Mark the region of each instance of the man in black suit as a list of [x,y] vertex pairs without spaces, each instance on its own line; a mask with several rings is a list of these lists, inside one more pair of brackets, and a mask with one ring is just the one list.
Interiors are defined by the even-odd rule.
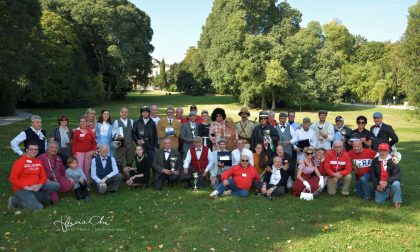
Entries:
[[[391,126],[386,124],[382,122],[383,118],[382,113],[378,112],[373,113],[374,124],[370,129],[373,135],[372,148],[376,151],[378,151],[378,147],[380,143],[385,143],[392,147],[393,145],[397,143],[399,139],[394,130]],[[388,140],[391,139],[391,141]]]
[[132,136],[134,142],[138,145],[144,145],[146,153],[149,159],[151,167],[153,163],[153,159],[155,151],[158,147],[157,131],[155,122],[150,118],[150,109],[147,105],[140,108],[140,118],[134,122]]
[[[163,149],[157,150],[155,153],[153,164],[153,168],[155,171],[154,190],[161,190],[165,181],[168,180],[170,187],[173,187],[173,183],[177,181],[180,171],[182,167],[182,160],[180,155],[178,151],[173,149],[172,148],[171,138],[168,137],[163,140]],[[173,166],[174,170],[172,170],[171,161],[175,164]]]
[[[263,111],[259,113],[259,120],[260,124],[254,128],[253,132],[252,132],[250,145],[251,151],[255,151],[255,146],[259,143],[263,144],[273,151],[274,151],[279,139],[279,136],[276,129],[268,123],[268,119],[269,115],[268,112]],[[264,136],[264,131],[267,130],[270,132],[271,143],[267,142]]]

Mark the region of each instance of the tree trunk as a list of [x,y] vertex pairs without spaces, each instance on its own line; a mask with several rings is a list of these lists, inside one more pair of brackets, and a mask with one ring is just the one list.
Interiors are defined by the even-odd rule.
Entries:
[[268,106],[267,107],[267,102],[266,98],[264,94],[262,94],[261,97],[261,108],[262,110],[266,110]]
[[276,97],[275,90],[276,89],[272,88],[271,93],[272,99],[272,103],[271,110],[273,110],[273,112],[276,108]]

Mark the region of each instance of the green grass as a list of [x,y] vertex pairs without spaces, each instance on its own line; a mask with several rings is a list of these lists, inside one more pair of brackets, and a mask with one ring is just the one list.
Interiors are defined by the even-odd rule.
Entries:
[[[196,193],[186,190],[179,184],[173,191],[165,187],[160,193],[152,190],[130,190],[123,186],[117,194],[100,196],[93,192],[91,202],[77,202],[71,193],[62,195],[59,203],[42,211],[34,213],[23,210],[18,214],[7,209],[7,199],[12,193],[8,179],[12,163],[16,157],[10,148],[9,141],[28,125],[29,120],[0,128],[0,221],[0,250],[35,251],[145,251],[149,245],[156,251],[209,251],[213,249],[217,251],[335,251],[353,250],[358,251],[419,251],[420,197],[419,169],[420,137],[419,121],[411,118],[409,112],[386,109],[379,109],[385,115],[385,122],[392,124],[400,138],[399,148],[403,156],[402,162],[403,204],[401,209],[394,209],[390,202],[384,205],[377,205],[373,202],[365,203],[353,196],[347,197],[322,195],[311,202],[304,202],[290,195],[271,201],[253,195],[246,199],[230,198],[209,199],[210,189]],[[191,104],[196,104],[200,110],[207,109],[211,112],[214,107],[220,106],[226,109],[228,115],[239,121],[238,113],[240,106],[229,96],[216,96],[194,97],[178,95],[165,96],[157,92],[152,92],[141,95],[132,94],[124,101],[97,107],[97,112],[103,107],[110,108],[113,119],[117,116],[119,108],[124,105],[129,108],[132,118],[137,117],[140,106],[146,104],[161,105],[160,115],[166,105],[187,107]],[[69,115],[73,126],[86,109],[59,110],[53,109],[26,109],[30,112],[41,115],[44,120],[44,128],[49,132],[56,124],[56,117],[62,113]],[[53,222],[64,216],[71,216],[73,220],[89,219],[93,215],[102,216],[110,225],[83,225],[63,233]],[[351,108],[334,108],[327,117],[331,122],[336,115],[343,115],[347,123],[354,129],[356,116],[363,114],[368,116],[369,126],[372,122],[371,116],[375,109]],[[308,116],[315,121],[317,113],[313,111],[297,112],[297,120],[301,121],[303,117]],[[252,110],[252,118],[257,117],[257,110]]]

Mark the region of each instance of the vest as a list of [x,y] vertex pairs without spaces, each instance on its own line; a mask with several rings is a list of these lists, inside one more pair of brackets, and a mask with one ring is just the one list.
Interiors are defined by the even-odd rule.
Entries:
[[[290,132],[290,125],[287,125],[283,133],[282,132],[280,127],[281,126],[277,124],[276,127],[275,127],[279,136],[279,143],[287,141],[291,141],[292,140],[292,136]],[[284,150],[290,155],[292,155],[292,151],[291,144],[289,144]]]
[[118,127],[121,127],[123,130],[124,137],[124,141],[132,141],[132,132],[133,126],[130,119],[127,119],[127,126],[125,126],[121,119],[118,119],[117,121],[118,123]]
[[103,167],[102,162],[102,158],[103,157],[99,156],[95,158],[96,166],[96,174],[98,178],[102,179],[106,176],[112,172],[112,164],[111,157],[108,156],[105,168]]
[[[40,139],[38,135],[29,127],[30,128],[25,129],[24,131],[26,135],[26,139],[24,140],[24,144],[25,148],[27,148],[29,143],[33,142],[37,143],[39,148],[37,156],[41,155],[41,154],[45,153],[45,143],[46,139]],[[44,136],[45,138],[46,136],[46,132],[43,128],[41,131]]]
[[190,148],[191,158],[191,166],[192,166],[194,171],[204,172],[209,162],[208,159],[208,151],[209,151],[207,147],[203,146],[200,148],[202,149],[200,159],[197,158],[197,154],[194,146]]

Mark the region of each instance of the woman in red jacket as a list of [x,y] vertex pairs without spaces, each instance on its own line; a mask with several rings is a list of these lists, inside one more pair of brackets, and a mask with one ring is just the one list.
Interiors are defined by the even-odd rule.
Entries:
[[73,134],[72,149],[73,156],[77,157],[79,167],[82,169],[85,175],[88,180],[88,184],[90,184],[90,169],[92,158],[95,152],[97,146],[94,133],[91,129],[87,128],[87,121],[85,116],[79,118],[79,128],[76,129]]
[[235,196],[244,197],[248,196],[251,187],[253,182],[255,183],[257,188],[261,188],[262,183],[257,171],[253,166],[249,165],[249,157],[245,155],[242,155],[240,164],[232,167],[228,170],[221,174],[222,183],[219,183],[215,191],[213,191],[210,195],[211,198],[217,198],[217,196],[222,195],[227,190],[232,190],[231,195]]

